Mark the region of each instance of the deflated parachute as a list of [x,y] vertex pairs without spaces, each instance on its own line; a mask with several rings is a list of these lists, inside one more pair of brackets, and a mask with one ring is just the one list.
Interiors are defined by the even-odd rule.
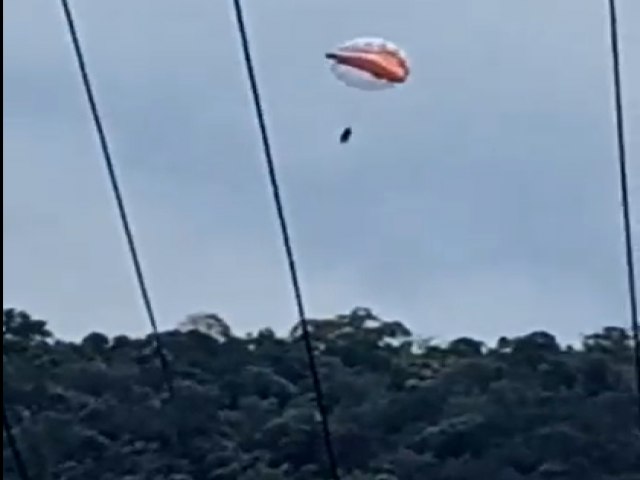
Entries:
[[383,39],[372,38],[358,38],[350,41],[325,54],[326,58],[332,61],[331,70],[336,77],[348,86],[360,89],[373,91],[387,89],[403,83],[408,79],[410,72],[409,64],[406,54],[398,47],[392,43]]
[[[366,91],[377,91],[389,89],[406,82],[410,74],[409,61],[406,54],[401,49],[391,42],[380,38],[370,37],[361,37],[349,41],[326,53],[325,58],[331,61],[330,68],[335,77],[347,86]],[[345,143],[349,141],[352,131],[352,127],[345,127],[340,136],[340,142]]]

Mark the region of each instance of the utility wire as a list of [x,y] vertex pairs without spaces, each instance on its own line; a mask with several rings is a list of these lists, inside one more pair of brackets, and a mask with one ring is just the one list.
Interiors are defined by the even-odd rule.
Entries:
[[31,478],[26,467],[25,461],[14,434],[14,430],[7,411],[6,406],[3,399],[3,404],[2,408],[3,414],[3,426],[6,436],[9,449],[14,459],[16,469],[21,480],[30,480]]
[[316,398],[317,406],[321,419],[322,429],[331,477],[335,480],[340,480],[336,457],[335,455],[324,397],[311,342],[306,316],[302,293],[292,246],[291,238],[288,229],[278,180],[263,108],[252,58],[250,45],[241,4],[241,0],[233,0],[236,20],[241,42],[242,51],[251,91],[271,188],[281,232],[282,240],[287,259],[297,311],[303,331],[303,337],[306,350]]
[[106,135],[91,84],[86,63],[70,6],[68,0],[61,0],[68,29],[84,88],[99,141],[102,153],[107,170],[111,188],[113,192],[122,226],[130,254],[134,271],[143,305],[154,333],[156,350],[164,377],[166,387],[169,398],[173,397],[174,393],[172,373],[167,355],[163,346],[149,292],[143,271],[140,258],[127,212]]
[[625,247],[625,257],[627,276],[629,304],[631,319],[631,324],[634,347],[638,419],[638,425],[640,429],[640,327],[636,280],[631,217],[631,204],[629,190],[628,172],[625,135],[624,116],[622,95],[619,38],[616,4],[615,0],[608,0],[614,88],[617,142],[623,223]]

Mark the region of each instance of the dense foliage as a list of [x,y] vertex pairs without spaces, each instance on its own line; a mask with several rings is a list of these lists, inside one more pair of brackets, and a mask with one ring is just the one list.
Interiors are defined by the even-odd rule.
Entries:
[[[460,338],[445,345],[416,340],[402,323],[383,321],[361,307],[347,315],[312,322],[312,331],[339,462],[345,480],[511,480],[526,479],[625,480],[640,479],[640,436],[634,428],[636,398],[634,393],[631,343],[626,330],[612,327],[585,337],[580,348],[562,347],[550,333],[536,332],[517,338],[502,338],[492,347],[470,338]],[[176,398],[167,400],[152,338],[137,339],[92,333],[77,344],[56,339],[43,323],[16,309],[3,311],[4,397],[20,445],[34,479],[95,480],[312,480],[328,478],[312,388],[299,327],[282,339],[268,329],[240,339],[214,315],[193,318],[175,331],[162,333],[175,376]],[[4,480],[17,478],[10,453],[4,441]]]

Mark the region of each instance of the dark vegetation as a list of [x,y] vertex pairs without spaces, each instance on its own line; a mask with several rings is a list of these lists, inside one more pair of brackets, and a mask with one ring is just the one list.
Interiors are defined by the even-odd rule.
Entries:
[[[336,449],[344,480],[625,480],[640,479],[640,437],[634,426],[635,420],[631,340],[625,329],[613,327],[584,337],[580,348],[561,347],[551,333],[535,332],[516,338],[502,338],[492,347],[470,338],[460,338],[445,345],[410,340],[410,333],[401,323],[381,321],[366,309],[356,309],[350,314],[313,322],[314,342],[329,407]],[[34,479],[87,480],[319,480],[328,478],[305,352],[296,327],[288,338],[280,338],[267,329],[243,338],[235,336],[222,320],[212,315],[193,318],[179,330],[163,333],[176,376],[176,399],[164,403],[162,376],[155,357],[152,339],[110,338],[94,332],[77,344],[55,339],[45,323],[17,310],[3,311],[4,401]],[[11,456],[4,441],[4,480],[17,478]],[[207,333],[187,330],[191,328],[209,329]]]

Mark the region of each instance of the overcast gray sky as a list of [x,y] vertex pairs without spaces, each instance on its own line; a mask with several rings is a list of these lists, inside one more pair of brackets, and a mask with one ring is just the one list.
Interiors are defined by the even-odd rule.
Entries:
[[[545,328],[567,339],[609,324],[628,324],[611,96],[608,36],[604,0],[307,0],[244,1],[309,315],[335,315],[358,305],[369,306],[381,316],[406,322],[417,334],[450,338],[461,334],[488,338]],[[162,328],[171,327],[188,312],[217,311],[239,332],[268,325],[281,331],[295,322],[294,306],[229,1],[191,0],[73,1],[77,20]],[[148,332],[59,3],[46,0],[4,2],[3,256],[4,304],[25,309],[47,320],[58,335],[76,337],[94,330],[140,334]],[[400,89],[366,94],[343,86],[329,73],[323,51],[352,37],[380,35],[404,47],[412,61],[412,79]],[[637,218],[640,204],[640,1],[619,0],[631,171]],[[338,131],[355,117],[354,136],[348,147],[337,144]]]

